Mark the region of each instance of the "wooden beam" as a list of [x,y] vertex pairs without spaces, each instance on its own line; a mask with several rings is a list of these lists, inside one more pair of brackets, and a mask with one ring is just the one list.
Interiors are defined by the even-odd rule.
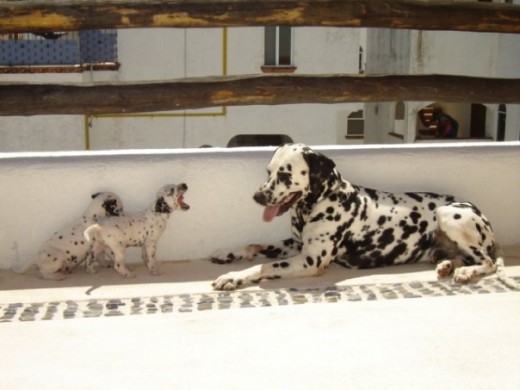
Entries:
[[268,105],[313,103],[332,103],[401,101],[425,101],[497,103],[520,103],[520,79],[496,79],[456,76],[433,75],[429,76],[392,76],[300,75],[270,75],[266,76],[216,77],[178,80],[169,82],[78,85],[48,84],[0,84],[0,115],[94,114],[119,114],[144,112],[170,111],[219,106]]
[[93,0],[31,1],[8,0],[0,3],[0,33],[69,31],[73,30],[152,27],[220,27],[280,25],[346,27],[384,27],[402,29],[474,31],[520,33],[520,9],[519,5],[461,1],[373,0],[170,0],[109,0],[105,1]]

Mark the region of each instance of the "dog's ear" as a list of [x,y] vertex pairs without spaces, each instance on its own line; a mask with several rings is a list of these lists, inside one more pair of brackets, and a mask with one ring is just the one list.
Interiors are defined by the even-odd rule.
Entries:
[[160,213],[171,213],[172,209],[171,208],[166,202],[164,199],[164,197],[161,197],[157,199],[155,206],[155,212]]
[[310,149],[304,151],[303,156],[309,168],[309,173],[310,191],[317,199],[328,185],[332,184],[331,181],[335,181],[335,164],[332,160],[321,154],[314,151]]
[[117,206],[118,206],[117,201],[116,199],[108,199],[110,200],[106,200],[103,204],[103,207],[107,213],[108,216],[120,216],[120,211]]

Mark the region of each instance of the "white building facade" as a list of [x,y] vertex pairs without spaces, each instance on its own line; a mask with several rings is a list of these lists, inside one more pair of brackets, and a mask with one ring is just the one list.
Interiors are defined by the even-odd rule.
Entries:
[[[9,73],[12,66],[0,67],[1,82],[78,83],[156,81],[197,77],[270,73],[323,74],[451,74],[474,76],[520,78],[520,36],[513,34],[469,33],[457,32],[432,32],[408,30],[304,27],[291,28],[250,27],[246,28],[173,29],[126,29],[117,31],[117,67],[112,70],[97,70],[87,66],[73,73],[55,73],[51,72],[39,73]],[[284,134],[294,141],[317,145],[375,143],[405,143],[431,141],[435,139],[421,137],[418,114],[425,106],[440,107],[459,122],[459,140],[518,140],[520,136],[520,105],[431,102],[383,102],[366,104],[300,104],[296,105],[220,107],[197,110],[121,115],[0,117],[0,152],[22,151],[105,150],[116,149],[225,147],[235,135]]]
[[[366,74],[442,74],[497,78],[520,78],[520,35],[510,34],[431,31],[372,29],[367,31]],[[447,140],[421,136],[421,131],[426,127],[419,121],[419,112],[426,107],[438,107],[458,121],[459,127],[457,139],[466,141],[495,140],[504,141],[520,139],[520,104],[483,104],[479,102],[387,102],[365,104],[365,143],[431,142]]]
[[[197,147],[206,146],[226,146],[230,139],[238,134],[285,134],[295,141],[313,144],[330,144],[347,143],[346,132],[348,114],[363,109],[363,103],[355,104],[218,107],[198,110],[110,116],[68,116],[0,117],[1,151],[111,149]],[[47,82],[74,82],[78,83],[155,81],[210,76],[259,74],[268,72],[315,73],[338,73],[357,74],[359,70],[359,49],[364,30],[329,28],[291,28],[289,64],[266,65],[266,29],[262,27],[245,28],[173,29],[130,29],[117,31],[119,69],[111,71],[85,70],[81,73],[1,74],[2,81]],[[281,50],[278,43],[274,50]]]

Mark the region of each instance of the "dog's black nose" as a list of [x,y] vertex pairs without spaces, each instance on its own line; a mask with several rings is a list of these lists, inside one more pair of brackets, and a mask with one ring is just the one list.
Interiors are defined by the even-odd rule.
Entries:
[[258,191],[260,192],[256,192],[253,197],[255,201],[261,205],[265,205],[267,203],[267,199],[266,195],[262,192]]
[[179,190],[186,191],[187,191],[188,187],[187,187],[186,183],[181,183],[179,186]]

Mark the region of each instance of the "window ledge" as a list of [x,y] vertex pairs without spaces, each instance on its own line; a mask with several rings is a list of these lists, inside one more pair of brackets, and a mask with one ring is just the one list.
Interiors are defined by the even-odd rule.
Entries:
[[416,142],[490,142],[495,140],[491,137],[462,137],[458,138],[438,137],[433,138],[429,137],[416,137]]
[[261,66],[262,73],[294,73],[298,67],[294,66],[280,66],[265,65]]
[[403,140],[404,140],[404,135],[397,133],[393,132],[389,132],[388,134],[389,136]]
[[0,66],[0,74],[22,74],[45,73],[81,73],[87,71],[117,71],[120,67],[120,63],[116,62],[114,63],[102,63],[92,64],[70,65],[47,65],[43,66],[39,65],[23,66],[24,65],[12,66],[6,66],[4,65]]

